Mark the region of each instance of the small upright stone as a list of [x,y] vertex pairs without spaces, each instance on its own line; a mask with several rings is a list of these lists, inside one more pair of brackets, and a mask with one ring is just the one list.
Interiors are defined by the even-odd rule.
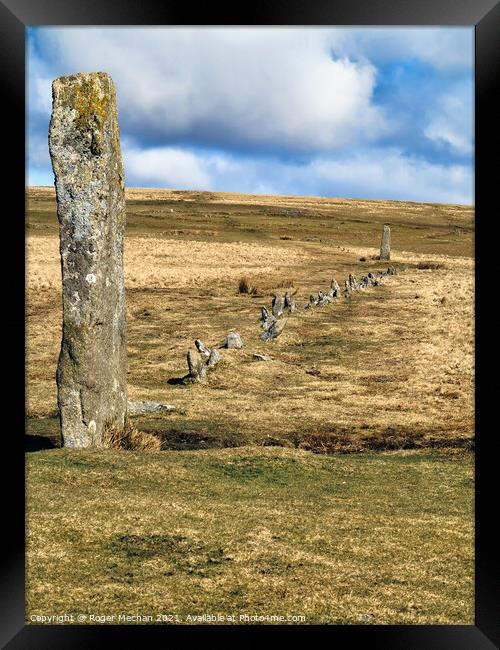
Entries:
[[388,225],[384,225],[382,234],[380,250],[380,260],[384,260],[386,261],[390,260],[390,229]]
[[195,381],[200,381],[204,379],[206,375],[206,367],[199,353],[193,350],[189,350],[187,354],[187,361],[189,373],[190,377]]
[[318,305],[321,306],[325,305],[331,302],[333,300],[332,299],[329,295],[324,293],[323,291],[319,291],[318,294]]
[[349,273],[348,282],[352,291],[354,291],[358,290],[359,286],[356,277]]
[[243,343],[240,334],[237,332],[229,332],[227,336],[225,341],[224,346],[229,349],[238,349],[243,347]]
[[318,295],[314,294],[310,294],[309,300],[309,304],[312,306],[314,306],[318,305],[319,299]]
[[282,332],[286,324],[287,320],[288,319],[284,318],[275,321],[270,328],[261,334],[261,339],[266,341],[277,338]]
[[274,323],[277,319],[272,315],[268,315],[270,316],[266,319],[267,320],[261,321],[261,326],[263,330],[267,331]]
[[203,356],[207,358],[209,358],[211,353],[211,349],[204,345],[200,339],[196,339],[195,341],[195,345],[199,353]]
[[272,305],[272,313],[276,318],[280,317],[283,313],[284,308],[285,306],[285,302],[283,296],[279,295],[275,295],[273,296]]
[[260,320],[262,329],[267,330],[276,320],[276,318],[271,314],[269,312],[266,308],[267,307],[262,307],[261,310],[261,318]]
[[284,306],[290,311],[288,312],[292,312],[296,310],[296,304],[294,299],[292,295],[288,292],[285,293],[284,302]]
[[49,131],[49,148],[55,181],[60,240],[63,320],[61,347],[56,375],[63,446],[76,447],[100,446],[105,425],[111,423],[123,428],[127,413],[127,382],[126,310],[123,273],[123,243],[125,220],[124,172],[122,163],[114,84],[108,73],[81,73],[56,79],[52,85],[52,113]]
[[332,280],[328,294],[331,298],[335,298],[340,296],[340,287],[336,279],[332,279]]
[[209,359],[208,357],[207,365],[208,367],[212,367],[216,365],[221,359],[221,355],[220,354],[216,348],[213,348],[210,352]]

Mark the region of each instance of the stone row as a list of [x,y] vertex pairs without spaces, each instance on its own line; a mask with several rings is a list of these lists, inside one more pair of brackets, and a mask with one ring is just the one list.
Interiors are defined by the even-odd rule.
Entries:
[[[262,307],[260,321],[263,332],[260,339],[267,341],[278,337],[282,332],[288,319],[283,315],[287,312],[291,313],[297,309],[294,297],[287,292],[284,296],[274,294],[271,313],[266,307]],[[359,280],[350,273],[344,284],[343,296],[348,297],[355,291],[373,286],[380,286],[384,277],[397,274],[397,269],[390,265],[386,271],[378,272],[369,272]],[[310,295],[309,302],[304,305],[304,310],[308,310],[314,307],[327,305],[331,303],[342,295],[341,287],[335,278],[333,278],[329,289],[326,293],[321,290]]]

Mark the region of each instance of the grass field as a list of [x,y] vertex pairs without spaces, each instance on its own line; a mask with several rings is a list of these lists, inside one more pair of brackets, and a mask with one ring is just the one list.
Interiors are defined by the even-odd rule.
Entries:
[[470,452],[391,452],[329,456],[288,449],[243,447],[238,449],[144,453],[120,451],[46,451],[28,455],[28,613],[35,616],[50,613],[155,615],[177,616],[185,624],[188,616],[216,615],[305,616],[304,623],[375,624],[418,623],[473,624],[472,508],[473,504],[472,461]]
[[[132,418],[136,427],[159,436],[165,451],[155,453],[49,450],[28,454],[28,614],[52,610],[91,613],[136,610],[173,613],[236,612],[305,614],[308,622],[359,623],[472,623],[472,604],[473,320],[473,209],[467,206],[128,189],[125,270],[128,311],[129,399],[154,399],[176,405],[173,412]],[[27,205],[27,430],[33,448],[60,445],[54,379],[60,340],[61,314],[58,232],[53,190],[31,187]],[[394,266],[407,269],[384,284],[308,312],[302,309],[311,292],[328,288],[333,276],[342,284],[349,273],[359,275],[386,267],[376,259],[382,224],[390,223]],[[204,384],[185,385],[186,354],[196,337],[213,347],[233,328],[242,333],[244,349],[222,351],[223,359]],[[259,307],[270,304],[273,291],[283,291],[293,290],[299,307],[276,342],[260,341]],[[255,296],[237,292],[242,276],[257,290]],[[271,355],[272,362],[254,362],[255,352]]]

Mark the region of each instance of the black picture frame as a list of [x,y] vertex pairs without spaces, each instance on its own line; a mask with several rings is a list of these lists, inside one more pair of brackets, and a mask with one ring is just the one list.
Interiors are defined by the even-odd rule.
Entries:
[[[37,626],[24,624],[24,482],[24,448],[23,444],[25,384],[24,367],[25,316],[24,311],[24,222],[21,217],[25,210],[25,151],[19,144],[25,137],[25,28],[40,25],[460,25],[476,26],[476,156],[475,177],[476,199],[476,283],[475,300],[476,328],[476,535],[475,539],[476,573],[476,605],[475,626],[325,626],[322,631],[342,648],[355,644],[375,648],[479,650],[500,646],[499,554],[495,526],[497,516],[494,496],[498,494],[497,445],[493,414],[495,404],[494,361],[491,353],[496,344],[495,319],[489,315],[489,302],[494,301],[495,279],[492,269],[498,232],[498,187],[500,180],[499,140],[497,121],[500,111],[497,81],[500,75],[500,2],[496,0],[312,0],[308,2],[268,0],[231,7],[209,3],[199,7],[185,3],[157,2],[145,0],[0,0],[0,36],[4,156],[6,181],[11,207],[3,216],[8,239],[7,249],[14,254],[2,279],[9,290],[6,347],[12,359],[3,369],[8,391],[5,398],[10,416],[3,432],[4,461],[11,471],[3,471],[4,548],[0,586],[0,643],[6,648],[80,648],[99,647],[122,636],[126,645],[151,644],[156,637],[171,641],[180,634],[187,639],[201,632],[205,641],[213,636],[217,626],[150,627],[146,626]],[[289,627],[297,641],[314,626]],[[284,627],[266,627],[266,635],[283,634]],[[263,628],[244,628],[247,639]],[[241,628],[225,628],[231,637]]]

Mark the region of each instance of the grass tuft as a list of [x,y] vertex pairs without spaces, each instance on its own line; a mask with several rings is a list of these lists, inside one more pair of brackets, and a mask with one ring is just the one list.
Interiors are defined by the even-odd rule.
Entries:
[[246,294],[250,293],[251,288],[247,277],[243,277],[239,280],[238,291],[241,294]]
[[107,448],[140,451],[161,451],[161,440],[156,436],[151,433],[138,430],[128,420],[124,427],[119,426],[115,421],[108,421],[104,428],[101,446]]
[[427,262],[421,262],[417,263],[416,268],[420,270],[435,270],[444,269],[445,265],[442,263],[431,262],[425,261]]

